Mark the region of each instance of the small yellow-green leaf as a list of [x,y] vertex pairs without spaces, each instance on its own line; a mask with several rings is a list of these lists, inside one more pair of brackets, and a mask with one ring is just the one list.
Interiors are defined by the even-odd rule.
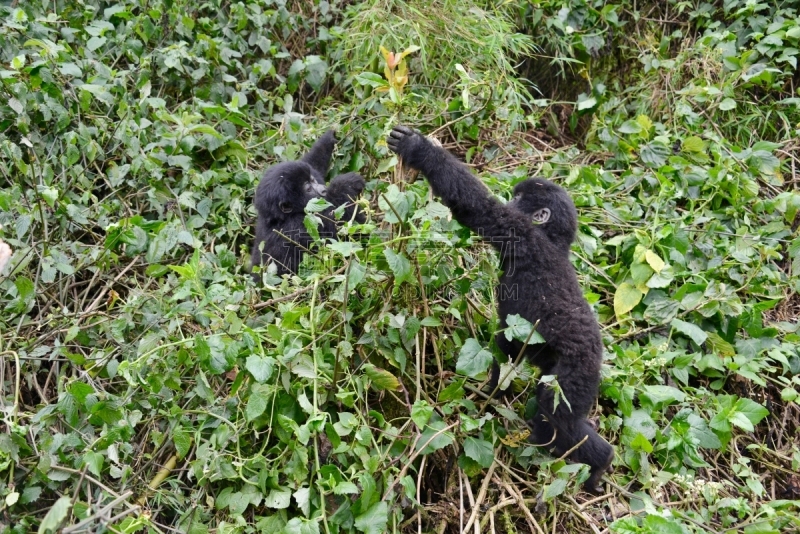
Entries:
[[651,120],[648,116],[644,115],[640,115],[636,118],[636,122],[641,126],[643,130],[648,131],[652,128],[653,124]]
[[614,311],[618,319],[632,310],[641,300],[643,294],[639,289],[626,282],[621,284],[617,289],[614,296]]
[[657,273],[661,272],[665,265],[665,263],[656,253],[651,250],[647,250],[645,253],[645,258],[650,267]]
[[700,137],[696,136],[690,136],[682,141],[682,150],[686,152],[698,153],[702,153],[705,149],[705,143]]
[[400,384],[398,379],[393,374],[386,370],[375,366],[371,364],[365,364],[364,369],[365,373],[370,380],[373,388],[377,390],[391,390],[396,391],[400,389]]

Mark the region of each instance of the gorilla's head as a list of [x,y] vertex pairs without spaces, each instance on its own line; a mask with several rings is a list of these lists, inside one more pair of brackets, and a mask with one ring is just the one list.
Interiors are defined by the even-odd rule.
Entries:
[[326,195],[327,190],[325,186],[317,181],[314,170],[309,164],[303,161],[294,161],[277,164],[268,169],[259,184],[256,194],[256,206],[258,210],[267,220],[268,224],[274,224],[285,219],[293,214],[302,214],[309,200]]
[[510,208],[528,215],[534,224],[541,225],[547,236],[563,250],[569,250],[571,244],[575,238],[577,230],[577,214],[574,204],[566,191],[559,186],[543,178],[531,178],[517,184],[514,189],[514,198],[506,204]]

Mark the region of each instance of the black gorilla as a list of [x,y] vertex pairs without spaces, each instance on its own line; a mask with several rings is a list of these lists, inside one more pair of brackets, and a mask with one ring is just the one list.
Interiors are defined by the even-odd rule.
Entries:
[[[554,390],[542,382],[537,388],[538,411],[530,423],[533,442],[551,445],[559,457],[586,438],[569,458],[590,465],[591,474],[584,487],[591,492],[600,492],[600,478],[609,468],[614,456],[613,447],[598,435],[586,419],[595,402],[598,391],[603,346],[598,325],[580,289],[575,271],[569,259],[570,247],[577,230],[577,214],[572,200],[562,188],[546,180],[537,178],[528,179],[516,185],[513,200],[504,205],[490,195],[486,187],[455,157],[405,126],[395,126],[388,139],[389,148],[401,156],[405,164],[422,172],[427,178],[433,191],[451,210],[457,221],[487,239],[499,252],[503,272],[498,290],[499,312],[502,329],[508,315],[518,314],[534,324],[539,321],[537,330],[547,343],[527,346],[525,356],[546,375],[555,375],[571,410],[563,398],[554,411]],[[497,334],[496,342],[503,353],[514,359],[522,349],[522,342],[507,340],[503,334]],[[492,390],[498,384],[499,368],[495,361],[491,383]]]
[[[328,131],[318,139],[307,154],[297,161],[285,162],[272,166],[265,171],[257,188],[254,201],[258,214],[255,239],[252,251],[252,265],[265,265],[272,261],[276,264],[278,275],[296,273],[305,251],[310,249],[313,240],[304,227],[305,207],[309,200],[322,196],[334,206],[319,214],[322,224],[320,236],[336,239],[336,223],[333,216],[333,209],[345,203],[344,220],[354,219],[358,222],[364,222],[364,217],[352,202],[362,194],[364,187],[364,179],[356,173],[348,173],[334,177],[326,189],[325,178],[336,141],[333,131]],[[262,242],[263,249],[259,250]]]

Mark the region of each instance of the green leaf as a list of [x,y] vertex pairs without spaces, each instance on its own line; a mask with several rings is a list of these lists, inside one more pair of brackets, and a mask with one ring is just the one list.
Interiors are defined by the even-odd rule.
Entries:
[[264,505],[269,508],[278,509],[285,509],[290,506],[292,493],[290,489],[280,488],[278,489],[272,489],[264,501]]
[[659,168],[665,165],[666,159],[671,153],[670,147],[658,141],[654,141],[640,148],[640,157],[643,163],[652,168]]
[[414,403],[411,412],[411,419],[419,429],[423,429],[430,419],[435,409],[422,399]]
[[620,319],[629,312],[641,301],[643,294],[640,290],[626,282],[622,282],[617,289],[614,296],[614,309],[616,317]]
[[386,529],[388,522],[388,504],[384,501],[374,503],[367,511],[355,518],[354,524],[357,530],[366,534],[382,534],[387,531]]
[[490,442],[468,436],[464,440],[463,445],[464,453],[470,458],[475,461],[483,467],[487,468],[491,466],[494,460],[494,450]]
[[423,456],[450,445],[454,442],[454,437],[452,433],[448,431],[441,431],[448,426],[444,421],[432,421],[427,426],[420,436],[415,447]]
[[367,363],[363,368],[367,376],[371,382],[371,386],[378,391],[387,390],[397,391],[400,390],[400,382],[393,374],[386,370]]
[[62,496],[53,504],[39,525],[38,534],[54,534],[58,529],[67,517],[72,507],[72,500],[70,496]]
[[256,355],[251,355],[247,357],[245,367],[257,382],[262,383],[270,379],[272,375],[275,363],[275,359],[270,357],[264,357]]
[[271,388],[262,384],[253,384],[250,389],[250,393],[245,410],[245,414],[248,421],[251,421],[263,414],[267,406],[272,393]]
[[726,98],[719,104],[719,109],[725,111],[732,110],[736,108],[736,101],[731,98]]
[[630,445],[633,449],[638,451],[642,451],[649,454],[653,452],[653,446],[643,434],[637,433],[635,438],[631,441]]
[[660,385],[648,385],[643,387],[643,391],[642,396],[648,400],[652,405],[660,407],[661,406],[671,404],[674,402],[683,402],[687,396],[682,391],[672,386]]
[[745,416],[749,422],[755,425],[765,418],[769,413],[767,409],[753,400],[746,398],[740,398],[735,405],[735,410]]
[[380,75],[376,73],[370,72],[365,72],[355,76],[356,81],[363,85],[367,85],[374,88],[388,87],[388,81]]
[[538,331],[531,334],[531,330],[533,326],[529,321],[517,314],[507,315],[505,320],[506,326],[504,334],[508,341],[514,339],[523,343],[527,341],[529,345],[547,343]]
[[74,63],[69,62],[65,63],[60,63],[58,66],[59,71],[63,74],[79,78],[83,76],[83,73],[79,67]]
[[631,120],[627,120],[616,130],[620,133],[627,134],[631,134],[640,133],[643,129],[641,125],[637,121]]
[[107,42],[107,38],[100,36],[95,36],[88,40],[87,47],[90,51],[94,51],[101,47],[101,46]]
[[88,470],[97,477],[101,477],[102,467],[103,469],[104,458],[102,454],[92,451],[87,451],[83,457],[83,465],[87,466]]
[[190,450],[192,441],[191,436],[184,428],[180,427],[173,432],[172,439],[179,459],[184,458]]
[[406,220],[409,212],[411,208],[411,204],[408,195],[400,190],[396,184],[390,184],[385,193],[379,196],[378,201],[379,206],[384,213],[384,220],[392,224],[398,224]]
[[687,336],[691,339],[698,345],[702,345],[706,340],[709,335],[699,327],[691,323],[686,322],[676,318],[671,321],[671,326],[677,331]]
[[493,360],[492,353],[486,349],[475,339],[469,338],[464,343],[459,354],[456,366],[456,372],[473,378],[487,371]]
[[410,261],[405,256],[403,253],[398,254],[388,248],[384,250],[384,255],[394,275],[395,286],[399,286],[402,282],[413,280],[413,272]]
[[700,153],[704,153],[705,149],[705,144],[703,140],[699,137],[695,136],[691,136],[684,139],[681,146],[683,152]]
[[545,486],[543,494],[545,501],[551,500],[556,497],[562,494],[566,488],[567,484],[567,479],[557,478],[552,483]]
[[582,99],[579,97],[577,104],[577,110],[581,111],[593,108],[597,105],[597,101],[595,97],[590,97]]
[[665,266],[665,262],[654,252],[648,249],[645,253],[645,259],[650,267],[657,273],[660,273]]
[[349,257],[362,250],[362,246],[358,243],[347,241],[333,241],[327,245],[329,249],[344,257]]

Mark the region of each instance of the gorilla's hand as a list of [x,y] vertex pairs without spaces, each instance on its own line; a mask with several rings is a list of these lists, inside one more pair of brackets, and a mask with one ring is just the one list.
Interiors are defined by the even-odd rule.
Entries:
[[340,195],[345,195],[355,200],[363,192],[365,185],[365,181],[363,177],[356,173],[348,173],[334,177],[329,184],[328,189]]
[[349,172],[346,174],[341,174],[329,182],[330,187],[336,187],[345,190],[349,193],[353,193],[357,196],[361,194],[364,190],[364,178],[359,174],[355,172]]
[[431,153],[434,149],[431,143],[419,133],[404,125],[396,125],[390,133],[387,139],[387,144],[390,149],[401,157],[406,165],[417,170],[421,170],[420,165]]

